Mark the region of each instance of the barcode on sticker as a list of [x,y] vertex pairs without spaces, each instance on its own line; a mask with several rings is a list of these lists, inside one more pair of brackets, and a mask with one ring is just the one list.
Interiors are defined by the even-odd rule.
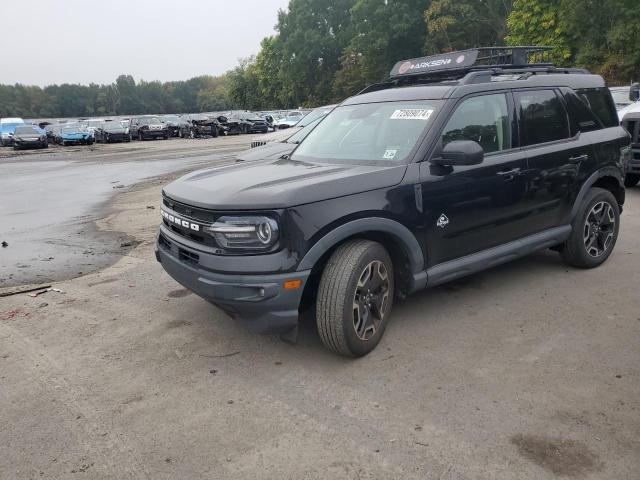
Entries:
[[400,109],[394,111],[390,118],[391,119],[398,119],[421,120],[428,120],[433,112],[433,109]]

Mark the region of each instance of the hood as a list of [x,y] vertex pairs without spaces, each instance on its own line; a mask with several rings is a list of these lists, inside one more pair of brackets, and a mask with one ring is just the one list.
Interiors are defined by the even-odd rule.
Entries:
[[241,152],[237,157],[239,161],[252,161],[270,159],[278,159],[284,155],[292,152],[297,145],[280,142],[274,142],[276,143],[271,143]]
[[19,140],[39,140],[43,135],[36,132],[32,133],[15,135],[14,139]]
[[197,171],[183,177],[165,187],[164,193],[172,199],[185,204],[213,210],[254,210],[284,208],[389,187],[400,183],[406,170],[406,165],[392,166],[383,166],[310,163],[281,159],[244,163],[238,163],[233,165]]
[[640,113],[640,101],[638,101],[627,106],[618,111],[618,116],[620,121],[622,121],[623,120],[625,115],[630,114],[635,114]]

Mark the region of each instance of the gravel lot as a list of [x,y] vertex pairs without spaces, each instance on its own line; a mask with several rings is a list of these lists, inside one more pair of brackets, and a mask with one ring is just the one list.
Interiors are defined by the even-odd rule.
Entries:
[[[0,298],[0,478],[299,479],[640,479],[640,251],[640,188],[629,190],[618,244],[610,260],[597,270],[582,271],[565,267],[554,252],[546,252],[413,296],[397,306],[380,346],[368,357],[352,361],[323,350],[310,314],[304,319],[300,342],[293,347],[276,338],[253,335],[213,306],[186,291],[165,274],[153,257],[153,241],[158,223],[161,185],[169,179],[164,178],[112,191],[88,219],[97,231],[127,236],[138,245],[120,253],[106,266],[77,278],[51,283],[57,289],[35,297],[23,294]],[[237,146],[220,139],[200,142],[176,141],[99,147],[93,154],[111,155],[115,162],[198,154],[215,163]],[[61,153],[69,161],[86,161],[87,149]]]

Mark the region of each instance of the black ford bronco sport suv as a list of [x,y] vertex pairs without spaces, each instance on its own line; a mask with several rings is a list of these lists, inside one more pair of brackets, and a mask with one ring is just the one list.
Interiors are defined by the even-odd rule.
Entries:
[[630,137],[618,123],[614,102],[601,77],[578,69],[557,68],[544,61],[545,49],[538,47],[503,47],[462,51],[396,63],[388,82],[371,86],[336,107],[289,156],[197,171],[169,184],[163,191],[162,221],[156,247],[157,260],[176,281],[261,332],[279,333],[292,341],[297,333],[299,312],[313,304],[322,343],[342,355],[362,356],[374,349],[384,332],[395,299],[549,247],[557,250],[568,264],[585,268],[597,267],[609,257],[616,242],[625,194],[623,179],[630,152]]

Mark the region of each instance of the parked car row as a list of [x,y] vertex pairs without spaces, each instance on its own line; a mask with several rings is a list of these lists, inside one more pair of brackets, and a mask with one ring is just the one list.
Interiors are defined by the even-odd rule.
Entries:
[[[64,119],[33,121],[26,121],[21,118],[5,118],[0,121],[0,145],[20,148],[39,147],[46,148],[49,144],[66,145],[90,145],[97,143],[129,142],[135,140],[168,139],[172,137],[187,138],[199,138],[256,133],[266,133],[277,130],[292,129],[280,139],[285,140],[320,116],[324,116],[328,112],[327,107],[315,110],[309,115],[310,111],[304,110],[254,112],[246,111],[215,112],[192,114],[145,115],[102,118]],[[15,131],[20,128],[20,142],[15,142]]]

